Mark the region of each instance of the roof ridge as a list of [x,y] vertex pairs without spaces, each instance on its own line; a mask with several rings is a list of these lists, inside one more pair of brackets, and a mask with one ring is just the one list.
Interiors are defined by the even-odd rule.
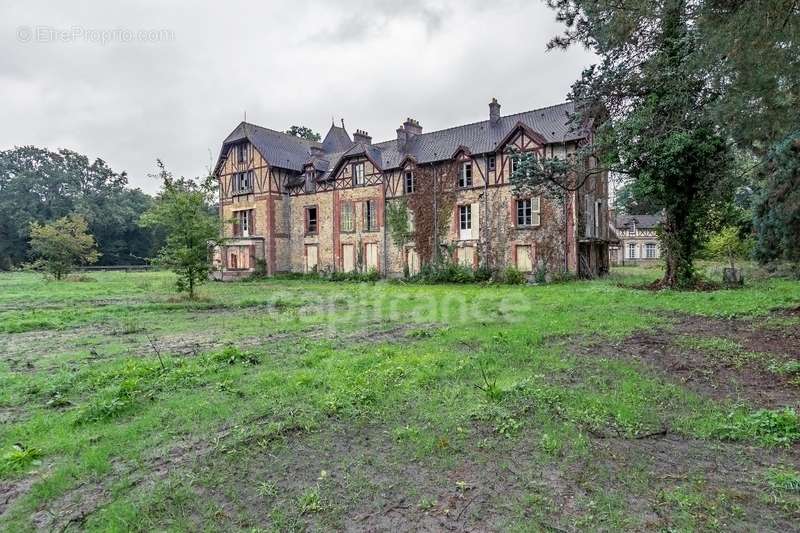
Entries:
[[317,141],[313,141],[300,137],[281,131],[275,130],[271,128],[248,122],[243,121],[239,124],[242,125],[251,126],[257,128],[273,133],[281,135],[290,139],[296,140],[298,142],[302,144],[312,145],[316,144],[321,146],[321,142]]
[[[486,120],[477,121],[430,131],[415,135],[415,138],[435,133],[444,132],[456,129],[490,122],[488,119]],[[511,114],[502,116],[499,118],[508,118],[553,108],[566,105],[572,103],[571,101],[565,101],[561,103]],[[373,145],[390,143],[396,141],[396,139],[390,139],[390,140],[373,143]]]

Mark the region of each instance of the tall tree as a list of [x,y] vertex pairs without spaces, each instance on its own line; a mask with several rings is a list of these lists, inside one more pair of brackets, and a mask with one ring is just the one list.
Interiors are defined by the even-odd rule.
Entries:
[[96,263],[100,256],[96,248],[95,240],[88,230],[88,225],[85,219],[79,215],[70,215],[45,224],[31,223],[30,234],[31,253],[37,259],[33,264],[34,268],[40,269],[52,275],[56,280],[60,280],[70,272],[78,265]]
[[155,263],[176,273],[177,277],[176,285],[179,292],[186,292],[193,300],[196,287],[207,280],[212,267],[210,247],[216,243],[221,232],[217,219],[211,214],[210,204],[213,193],[212,180],[208,178],[201,182],[184,178],[175,178],[166,169],[163,163],[158,161],[159,172],[156,176],[161,180],[161,190],[156,199],[154,205],[141,217],[141,225],[150,228],[158,228],[166,234],[165,243],[154,260]]
[[695,278],[693,260],[700,248],[699,231],[705,210],[710,203],[732,193],[725,180],[729,177],[730,153],[726,138],[709,117],[708,108],[716,97],[703,71],[697,68],[696,51],[701,44],[696,22],[698,3],[685,0],[548,0],[549,5],[557,10],[557,18],[567,26],[566,33],[551,40],[550,48],[567,47],[580,42],[600,55],[600,63],[587,69],[573,87],[571,97],[582,105],[578,120],[608,116],[609,120],[600,126],[597,137],[597,153],[605,158],[605,164],[629,176],[634,195],[648,198],[666,214],[661,231],[666,266],[663,284],[669,287],[690,286]]
[[319,142],[321,139],[321,135],[307,127],[301,126],[293,125],[285,132],[288,134],[308,140],[313,141]]

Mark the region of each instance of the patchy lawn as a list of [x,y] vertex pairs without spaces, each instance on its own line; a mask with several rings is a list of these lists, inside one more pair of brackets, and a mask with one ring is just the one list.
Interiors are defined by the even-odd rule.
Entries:
[[83,282],[47,282],[30,274],[0,274],[0,530],[187,530],[210,529],[395,531],[400,530],[732,530],[787,531],[800,521],[800,283],[777,279],[752,282],[745,289],[704,293],[650,292],[623,288],[619,282],[656,277],[648,270],[625,270],[608,280],[533,287],[425,286],[390,283],[359,284],[277,280],[206,285],[196,303],[176,297],[168,273],[100,273]]

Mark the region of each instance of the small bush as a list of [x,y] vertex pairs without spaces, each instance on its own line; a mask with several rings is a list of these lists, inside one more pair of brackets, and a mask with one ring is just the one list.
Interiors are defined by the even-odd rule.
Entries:
[[521,284],[525,282],[525,275],[513,266],[508,266],[503,273],[502,279],[504,283],[512,285]]
[[479,282],[487,282],[491,280],[493,276],[492,270],[485,263],[477,268],[474,272],[474,281]]
[[448,260],[440,263],[430,263],[423,266],[418,274],[412,277],[409,281],[434,284],[441,283],[469,283],[475,281],[475,277],[474,272],[470,268],[460,265]]
[[228,346],[220,351],[216,352],[211,355],[211,358],[214,362],[219,363],[233,365],[237,364],[256,365],[260,363],[260,358],[258,354],[251,352],[245,352],[234,346]]

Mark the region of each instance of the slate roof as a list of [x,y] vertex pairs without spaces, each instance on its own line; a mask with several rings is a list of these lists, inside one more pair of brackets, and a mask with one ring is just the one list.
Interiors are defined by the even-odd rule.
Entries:
[[635,223],[636,227],[645,229],[648,228],[654,228],[663,221],[663,215],[620,215],[616,217],[615,226],[617,228],[625,228],[630,227],[631,223]]
[[[223,142],[223,155],[226,144],[249,138],[271,165],[301,172],[303,167],[311,162],[320,173],[320,179],[327,179],[331,171],[337,167],[341,159],[356,155],[366,154],[383,169],[397,168],[406,157],[412,157],[421,164],[450,159],[459,147],[463,146],[473,154],[489,153],[495,151],[508,135],[521,124],[542,136],[547,143],[559,143],[588,137],[588,128],[572,129],[570,119],[575,107],[573,102],[566,103],[501,117],[495,125],[487,120],[420,134],[412,137],[401,147],[396,139],[367,145],[354,142],[343,127],[332,125],[322,143],[316,143],[273,130],[242,122]],[[320,147],[324,153],[322,157],[311,157],[311,146]]]

